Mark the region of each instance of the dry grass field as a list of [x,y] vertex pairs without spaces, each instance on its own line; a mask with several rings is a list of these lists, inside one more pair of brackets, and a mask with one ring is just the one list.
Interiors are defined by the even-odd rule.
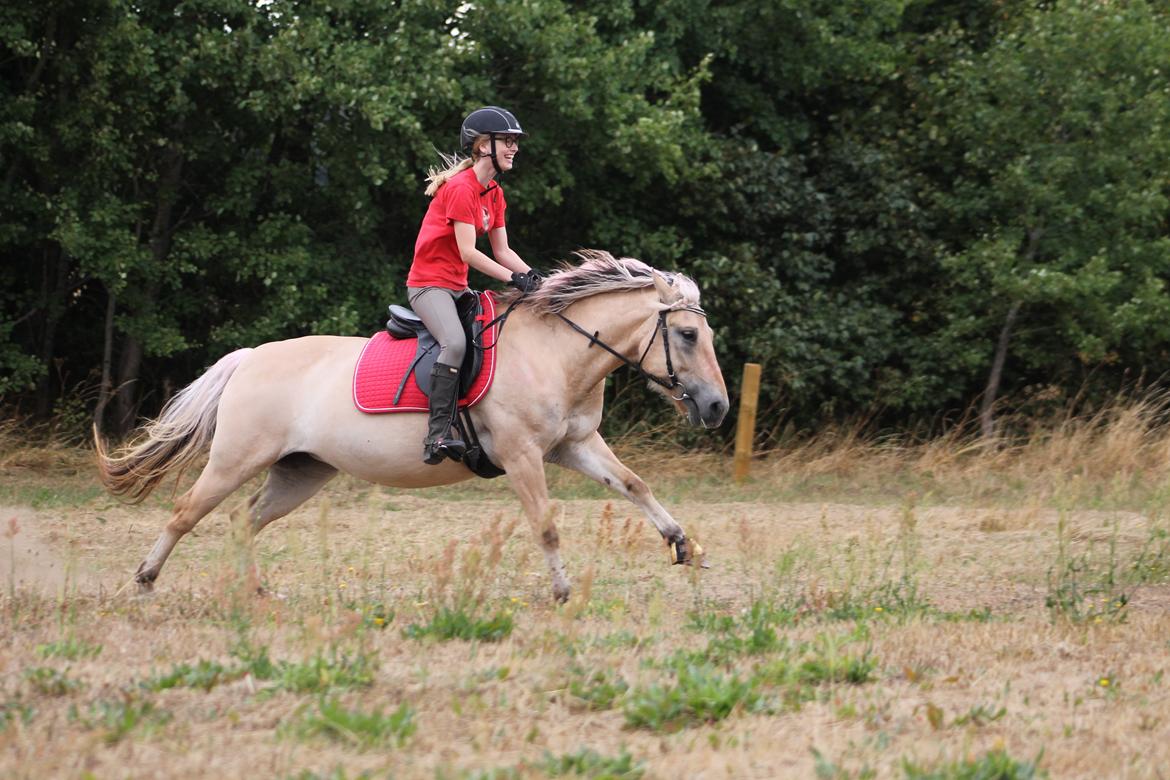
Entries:
[[338,478],[320,497],[263,532],[255,546],[268,595],[256,598],[239,586],[240,549],[223,506],[179,544],[150,598],[123,588],[168,516],[169,485],[138,507],[125,507],[100,492],[85,450],[27,445],[7,433],[0,451],[0,777],[536,778],[541,777],[702,778],[1160,778],[1170,768],[1170,652],[1170,436],[1141,405],[1053,427],[1012,448],[988,451],[956,439],[917,444],[828,435],[763,458],[743,487],[730,482],[728,457],[670,457],[644,449],[623,453],[708,553],[712,569],[671,567],[663,543],[631,504],[550,467],[564,557],[575,582],[572,601],[554,606],[542,557],[503,480],[409,493]]

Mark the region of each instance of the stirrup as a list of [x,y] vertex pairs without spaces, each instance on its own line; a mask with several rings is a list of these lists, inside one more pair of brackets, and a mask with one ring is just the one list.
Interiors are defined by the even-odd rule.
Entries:
[[435,442],[427,444],[424,449],[424,463],[431,465],[436,465],[448,458],[460,463],[466,451],[466,445],[462,440],[455,438],[453,439],[441,439]]

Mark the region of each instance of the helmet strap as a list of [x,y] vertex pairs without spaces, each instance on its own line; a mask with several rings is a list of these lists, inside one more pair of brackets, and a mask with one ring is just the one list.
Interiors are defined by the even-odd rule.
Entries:
[[491,149],[490,147],[490,158],[497,174],[504,174],[499,165],[497,158],[496,136],[493,132],[490,136]]

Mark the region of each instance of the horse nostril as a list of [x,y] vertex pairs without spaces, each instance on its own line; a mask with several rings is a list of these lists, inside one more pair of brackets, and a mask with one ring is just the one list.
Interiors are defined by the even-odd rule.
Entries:
[[709,406],[709,419],[717,420],[721,420],[727,411],[728,409],[728,404],[721,400],[713,401]]

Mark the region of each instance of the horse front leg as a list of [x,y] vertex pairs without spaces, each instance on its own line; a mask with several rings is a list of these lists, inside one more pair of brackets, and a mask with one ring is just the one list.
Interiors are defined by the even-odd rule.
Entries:
[[554,599],[562,604],[570,597],[570,585],[559,551],[559,537],[553,516],[553,508],[549,502],[542,458],[538,451],[523,451],[514,455],[501,464],[505,468],[512,487],[519,498],[536,539],[543,552],[552,578]]
[[637,474],[620,462],[598,432],[594,431],[588,438],[578,441],[564,441],[548,460],[559,465],[579,472],[619,493],[639,507],[665,540],[671,553],[671,562],[679,564],[691,564],[697,555],[702,563],[702,550],[688,538],[682,528],[655,498],[651,490]]

